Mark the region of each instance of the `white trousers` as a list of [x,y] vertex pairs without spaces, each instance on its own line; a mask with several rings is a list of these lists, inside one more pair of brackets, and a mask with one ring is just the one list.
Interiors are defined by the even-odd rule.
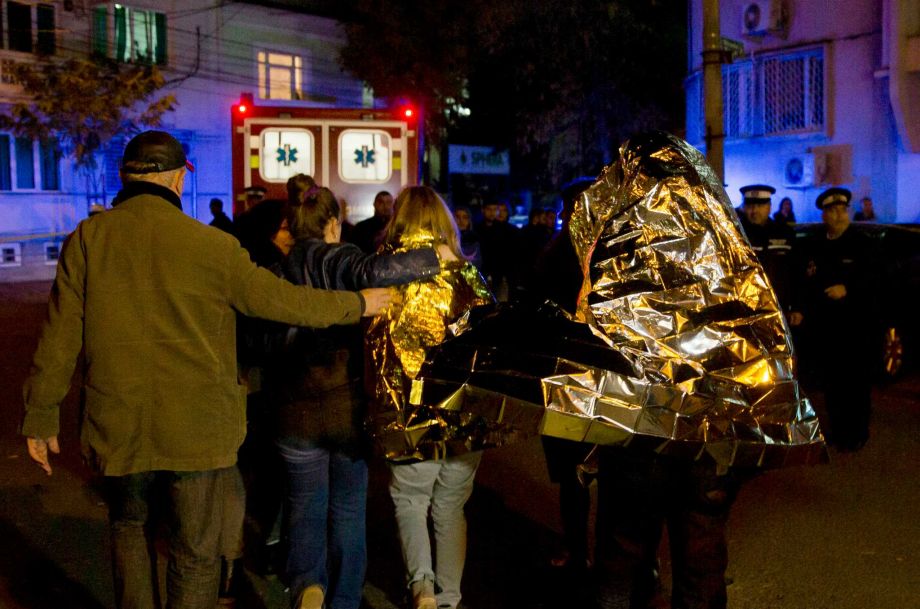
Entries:
[[[389,490],[394,504],[402,551],[409,584],[424,579],[434,580],[440,590],[437,596],[438,607],[456,608],[461,598],[460,586],[466,555],[466,521],[463,509],[472,492],[475,474],[481,459],[481,452],[473,452],[441,460],[434,460],[402,465],[390,465],[391,475]],[[433,558],[428,525],[429,508],[433,522],[435,554]]]

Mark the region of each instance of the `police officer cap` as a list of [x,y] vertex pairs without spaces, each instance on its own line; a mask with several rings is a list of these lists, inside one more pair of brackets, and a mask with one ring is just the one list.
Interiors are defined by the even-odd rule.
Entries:
[[852,195],[848,189],[837,187],[833,187],[822,192],[816,199],[816,207],[821,210],[834,205],[849,205]]
[[157,173],[169,171],[184,167],[190,171],[194,171],[194,167],[187,159],[181,144],[171,135],[162,131],[151,130],[140,133],[129,142],[124,150],[121,167],[123,173],[134,174]]
[[776,189],[768,185],[756,184],[743,187],[739,189],[743,196],[743,204],[766,204],[771,202],[771,195],[775,193]]

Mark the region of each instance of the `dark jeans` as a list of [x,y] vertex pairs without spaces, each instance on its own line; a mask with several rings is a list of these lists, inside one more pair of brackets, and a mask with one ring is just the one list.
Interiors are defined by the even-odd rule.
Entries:
[[153,516],[164,508],[169,519],[169,550],[167,573],[167,608],[172,609],[213,609],[217,602],[220,571],[221,531],[224,520],[224,496],[240,489],[239,472],[235,467],[198,472],[156,471],[104,478],[113,552],[113,569],[116,604],[119,609],[154,609],[159,607],[158,588],[156,584],[156,555],[153,549],[153,534],[156,530]]
[[599,605],[605,609],[647,609],[654,606],[659,593],[657,554],[663,527],[668,527],[673,579],[671,609],[725,609],[727,601],[724,576],[727,565],[726,522],[739,485],[733,476],[718,476],[702,465],[679,459],[634,453],[622,448],[608,448],[601,453],[600,468],[598,520],[603,520],[603,535],[598,537]]
[[278,448],[287,470],[287,491],[284,508],[288,549],[286,570],[292,598],[296,600],[303,589],[311,585],[320,584],[325,590],[325,606],[330,609],[357,609],[361,603],[366,567],[366,502],[368,482],[367,460],[344,452],[319,446],[309,441],[292,438],[278,440]]
[[590,491],[578,481],[577,466],[584,462],[593,447],[591,444],[545,436],[541,438],[551,481],[559,483],[560,513],[565,546],[565,550],[569,552],[569,561],[572,566],[584,567],[588,558],[588,525],[590,509]]
[[857,449],[867,442],[869,435],[872,381],[875,363],[870,356],[875,353],[871,339],[858,333],[843,331],[836,327],[832,330],[824,330],[820,335],[823,347],[820,369],[829,427],[824,430],[828,442],[842,449]]

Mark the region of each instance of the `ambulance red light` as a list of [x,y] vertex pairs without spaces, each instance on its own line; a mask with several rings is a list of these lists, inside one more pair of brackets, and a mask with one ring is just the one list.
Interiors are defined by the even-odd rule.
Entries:
[[248,106],[245,104],[240,103],[237,107],[237,111],[241,114],[245,114],[248,110]]
[[405,108],[403,112],[406,119],[407,118],[408,119],[413,117],[414,115],[414,110],[411,108]]

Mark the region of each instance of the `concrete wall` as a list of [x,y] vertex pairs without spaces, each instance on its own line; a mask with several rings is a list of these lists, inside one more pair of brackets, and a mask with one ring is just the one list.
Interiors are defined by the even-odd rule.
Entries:
[[[791,188],[784,185],[784,169],[789,157],[806,156],[820,146],[848,146],[852,151],[851,175],[837,184],[852,189],[855,198],[871,195],[881,221],[905,221],[920,216],[920,201],[904,187],[920,178],[920,166],[903,154],[891,101],[884,21],[887,13],[879,0],[787,0],[788,26],[785,31],[756,36],[744,35],[742,15],[748,0],[721,0],[721,18],[722,36],[743,42],[746,59],[813,48],[823,48],[826,117],[821,132],[784,135],[761,135],[726,140],[726,191],[734,202],[740,203],[739,187],[761,181],[776,186],[775,207],[783,195],[792,198],[799,221],[816,221],[820,219],[813,200],[828,184]],[[701,66],[702,26],[702,0],[691,0],[689,13],[690,83]],[[696,91],[688,88],[688,121],[696,118],[693,109]],[[688,134],[699,132],[688,125]],[[695,145],[703,147],[703,141],[692,141]]]

